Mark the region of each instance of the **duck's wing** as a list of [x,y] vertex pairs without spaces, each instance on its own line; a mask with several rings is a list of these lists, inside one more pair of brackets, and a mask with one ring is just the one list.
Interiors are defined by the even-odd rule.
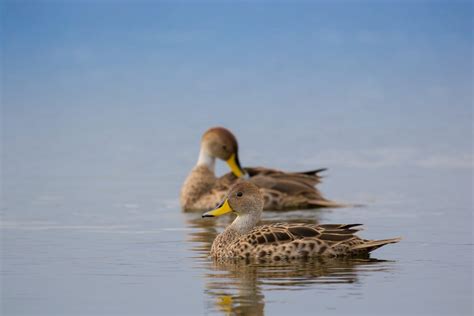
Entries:
[[[311,191],[316,184],[320,183],[322,177],[318,174],[321,172],[327,170],[326,168],[302,172],[284,172],[279,170],[260,167],[253,167],[251,168],[244,168],[250,179],[258,182],[261,187],[266,188],[272,188],[286,192],[294,192]],[[231,172],[229,172],[220,177],[217,182],[220,185],[229,186],[239,179]]]
[[263,189],[273,190],[294,196],[297,195],[304,195],[311,196],[316,195],[320,198],[320,194],[315,187],[310,184],[303,181],[299,181],[294,179],[283,177],[278,177],[266,175],[259,175],[252,177],[248,180],[250,181],[258,186]]
[[276,223],[278,224],[265,225],[256,227],[240,238],[237,242],[248,242],[251,246],[281,244],[303,239],[308,240],[321,240],[330,243],[344,241],[357,236],[353,235],[360,230],[360,224],[342,224],[320,225],[301,223]]
[[314,256],[341,256],[367,254],[371,251],[386,244],[398,242],[399,238],[380,240],[364,240],[355,235],[360,229],[361,224],[341,224],[319,225],[299,223],[277,223],[279,224],[265,225],[256,227],[248,233],[237,239],[231,246],[237,255],[255,255],[258,257],[269,257],[273,259]]
[[321,182],[322,177],[320,173],[328,169],[325,168],[300,172],[286,172],[274,169],[267,168],[263,167],[249,167],[244,169],[250,177],[263,176],[267,176],[276,179],[286,180],[301,183],[310,186],[314,186]]

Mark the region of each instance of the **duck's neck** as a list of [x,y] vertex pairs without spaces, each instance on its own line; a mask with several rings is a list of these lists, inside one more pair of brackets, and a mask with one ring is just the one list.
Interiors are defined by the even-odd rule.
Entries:
[[245,215],[241,215],[237,217],[227,229],[235,232],[240,235],[246,234],[247,233],[255,227],[260,220],[260,214],[247,214]]
[[210,171],[214,172],[215,170],[215,157],[209,155],[205,149],[201,148],[196,166],[203,166],[207,167]]

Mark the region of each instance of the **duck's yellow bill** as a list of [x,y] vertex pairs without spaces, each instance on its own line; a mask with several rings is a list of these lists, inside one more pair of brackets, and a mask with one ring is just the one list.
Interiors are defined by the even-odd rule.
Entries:
[[223,215],[227,213],[232,212],[232,209],[229,204],[227,199],[222,203],[215,209],[211,211],[207,212],[202,215],[202,217],[215,217]]
[[239,178],[244,176],[244,173],[240,165],[240,163],[235,153],[233,154],[232,154],[230,158],[227,160],[226,161],[230,168],[233,174]]

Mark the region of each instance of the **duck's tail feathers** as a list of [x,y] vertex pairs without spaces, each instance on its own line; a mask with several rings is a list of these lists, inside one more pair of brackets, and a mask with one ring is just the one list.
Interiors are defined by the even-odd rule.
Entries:
[[369,240],[363,243],[352,248],[354,250],[364,250],[368,252],[369,253],[385,245],[399,242],[402,238],[398,237],[396,238],[380,240]]
[[315,175],[320,176],[319,173],[323,172],[329,169],[327,168],[319,168],[321,169],[309,170],[310,171],[296,172],[300,174],[311,175]]

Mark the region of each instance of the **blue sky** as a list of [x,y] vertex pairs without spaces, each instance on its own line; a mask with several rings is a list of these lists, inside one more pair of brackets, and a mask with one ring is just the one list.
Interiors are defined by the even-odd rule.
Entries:
[[[246,157],[260,159],[259,150],[270,152],[280,146],[301,154],[297,165],[311,164],[315,161],[360,167],[410,164],[472,169],[472,77],[472,3],[455,1],[311,2],[240,2],[219,4],[215,2],[151,2],[101,1],[54,2],[4,1],[2,5],[3,69],[3,132],[6,161],[24,167],[29,164],[18,158],[35,154],[47,161],[80,156],[93,164],[97,161],[80,155],[117,156],[117,151],[123,155],[168,149],[152,157],[166,161],[183,156],[193,161],[200,134],[211,125],[223,125],[231,128],[246,145]],[[286,165],[291,158],[281,161],[268,156],[269,163]],[[278,140],[261,148],[257,139]]]

